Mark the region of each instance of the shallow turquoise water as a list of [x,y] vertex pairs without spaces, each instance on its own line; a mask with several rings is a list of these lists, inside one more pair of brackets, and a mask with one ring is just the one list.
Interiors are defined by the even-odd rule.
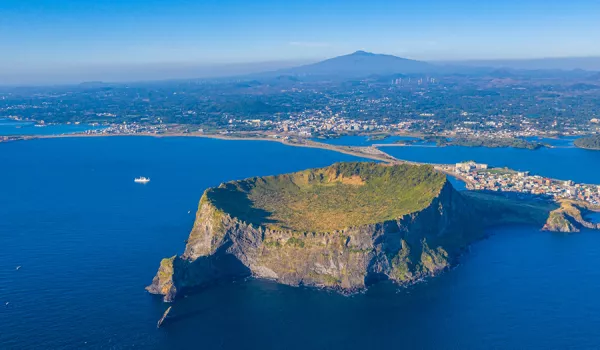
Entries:
[[[287,172],[356,158],[324,150],[290,147],[271,142],[231,141],[189,138],[111,137],[107,138],[50,139],[0,144],[0,348],[12,349],[63,348],[147,349],[188,348],[219,349],[255,348],[270,349],[363,349],[367,348],[472,349],[490,348],[585,349],[600,347],[600,281],[600,235],[591,231],[569,236],[540,232],[537,227],[503,227],[491,231],[492,237],[474,245],[459,267],[433,280],[406,289],[383,283],[351,298],[320,290],[282,286],[266,281],[250,280],[223,284],[177,302],[173,310],[174,322],[157,331],[155,324],[167,306],[143,289],[152,279],[161,258],[181,252],[193,221],[193,215],[203,189],[234,179]],[[594,154],[556,153],[544,156],[534,153],[488,152],[474,154],[484,159],[512,161],[540,170],[593,180],[589,164],[573,161],[574,156],[594,160]],[[436,153],[424,154],[415,147],[395,147],[408,157],[438,157]],[[153,180],[147,185],[134,184],[133,177],[146,175]],[[540,164],[551,156],[559,160],[554,165]]]

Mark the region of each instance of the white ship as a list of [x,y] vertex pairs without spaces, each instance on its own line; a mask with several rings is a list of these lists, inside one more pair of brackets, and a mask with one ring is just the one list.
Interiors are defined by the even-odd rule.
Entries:
[[150,178],[143,177],[139,177],[134,179],[134,182],[139,183],[146,183],[150,182]]

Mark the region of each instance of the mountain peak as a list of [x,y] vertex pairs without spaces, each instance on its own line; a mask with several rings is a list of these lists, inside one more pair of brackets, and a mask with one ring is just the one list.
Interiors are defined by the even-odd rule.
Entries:
[[373,56],[376,54],[369,52],[368,52],[361,50],[359,50],[355,52],[349,55],[352,55],[350,56],[355,55],[369,56]]
[[372,75],[379,75],[402,74],[423,73],[432,71],[433,66],[425,62],[407,59],[391,55],[379,54],[359,50],[353,53],[328,59],[320,62],[287,70],[288,74],[323,75],[350,77],[364,77]]

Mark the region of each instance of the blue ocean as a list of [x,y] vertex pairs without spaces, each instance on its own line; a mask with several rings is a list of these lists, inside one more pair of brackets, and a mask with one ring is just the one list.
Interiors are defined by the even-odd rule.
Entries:
[[[335,138],[324,139],[314,138],[313,140],[318,142],[330,144],[334,145],[349,146],[369,146],[375,144],[393,144],[400,141],[413,141],[417,142],[421,144],[425,143],[416,137],[406,136],[390,136],[385,138],[381,140],[373,139],[368,136],[361,136],[348,135]],[[428,145],[432,145],[431,143]]]
[[[326,150],[292,147],[273,142],[229,141],[195,138],[104,137],[33,140],[0,144],[0,349],[228,349],[249,348],[272,349],[358,349],[385,348],[420,349],[585,349],[600,348],[600,269],[600,234],[591,230],[569,236],[538,231],[540,227],[517,226],[499,227],[489,232],[491,237],[473,245],[471,251],[462,258],[460,265],[439,277],[404,289],[384,282],[361,294],[346,296],[316,289],[291,287],[254,279],[220,284],[174,303],[172,314],[174,321],[157,330],[156,323],[168,305],[144,290],[154,276],[161,258],[182,253],[203,189],[234,179],[287,172],[358,159]],[[543,149],[536,151],[474,148],[390,147],[383,149],[397,157],[412,160],[449,163],[469,159],[528,170],[548,176],[600,184],[600,153],[570,148]],[[137,175],[152,178],[147,185],[132,182]]]

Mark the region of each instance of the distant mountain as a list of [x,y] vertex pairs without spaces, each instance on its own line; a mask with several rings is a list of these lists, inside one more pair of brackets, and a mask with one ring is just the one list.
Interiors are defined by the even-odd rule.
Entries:
[[426,73],[435,70],[435,66],[426,62],[418,61],[385,54],[376,54],[363,51],[358,51],[350,54],[329,59],[320,62],[274,72],[279,75],[303,75],[326,76],[353,77],[361,77],[373,75],[387,75],[400,73],[404,74],[419,73]]
[[513,72],[510,71],[510,70],[503,68],[499,68],[501,69],[496,69],[490,72],[489,75],[490,77],[497,78],[510,78],[514,76]]

